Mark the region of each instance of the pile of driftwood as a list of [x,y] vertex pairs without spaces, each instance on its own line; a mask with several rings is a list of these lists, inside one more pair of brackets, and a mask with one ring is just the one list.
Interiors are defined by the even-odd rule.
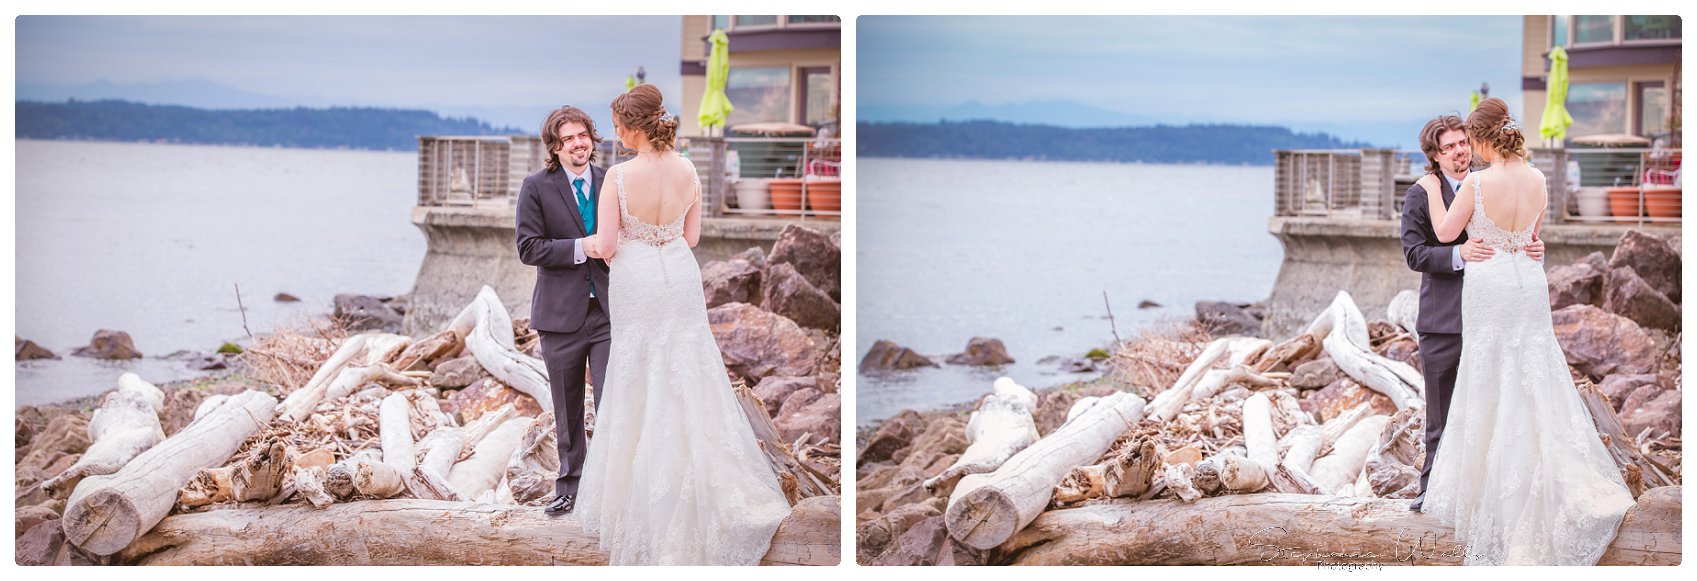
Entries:
[[[1311,563],[1315,562],[1459,564],[1462,548],[1435,518],[1407,510],[1407,500],[1417,494],[1424,453],[1424,379],[1413,366],[1379,352],[1397,335],[1412,336],[1417,302],[1410,293],[1391,303],[1390,323],[1376,322],[1374,333],[1347,293],[1341,293],[1301,334],[1281,342],[1241,337],[1214,338],[1199,350],[1174,343],[1153,347],[1192,357],[1174,381],[1147,400],[1127,391],[1077,400],[1059,428],[1040,438],[1033,417],[1039,399],[1031,391],[1003,377],[970,417],[966,429],[967,448],[952,465],[924,483],[933,493],[949,495],[942,519],[953,541],[985,562],[1031,564]],[[1622,431],[1613,410],[1587,381],[1581,387],[1606,443],[1639,501],[1604,563],[1679,563],[1678,460],[1641,445]],[[1289,385],[1292,368],[1324,354],[1348,378],[1382,396],[1395,411],[1386,413],[1365,402],[1318,423],[1300,404],[1300,391]],[[1132,365],[1159,365],[1150,359],[1132,357]]]
[[[536,335],[516,335],[513,321],[492,290],[486,287],[441,333],[419,340],[385,333],[360,334],[306,351],[330,354],[321,360],[258,350],[257,356],[295,367],[310,363],[316,369],[303,384],[280,386],[281,401],[259,390],[212,396],[202,402],[189,425],[167,439],[159,422],[163,392],[132,374],[125,375],[88,424],[93,444],[72,468],[42,484],[50,494],[68,498],[62,521],[65,540],[92,559],[123,564],[470,564],[605,563],[606,557],[572,519],[547,518],[535,507],[550,498],[559,466],[552,413],[523,416],[520,409],[553,410],[546,370],[541,361],[519,349]],[[746,386],[736,386],[742,407],[795,509],[774,540],[768,563],[835,564],[839,547],[835,445],[796,450],[778,438],[764,407]],[[434,363],[468,353],[509,392],[492,400],[506,402],[475,415],[462,410],[463,424],[443,409],[440,392],[424,384]],[[593,404],[586,401],[586,423],[593,434]]]

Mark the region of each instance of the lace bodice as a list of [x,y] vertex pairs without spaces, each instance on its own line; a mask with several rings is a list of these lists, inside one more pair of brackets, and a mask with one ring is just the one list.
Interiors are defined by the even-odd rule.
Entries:
[[1520,253],[1532,242],[1534,230],[1538,221],[1534,221],[1521,230],[1511,232],[1505,230],[1498,225],[1486,214],[1483,203],[1482,184],[1482,172],[1471,173],[1475,193],[1473,212],[1465,229],[1469,238],[1478,240],[1482,243],[1510,253]]
[[[620,211],[620,230],[619,237],[621,241],[627,240],[638,241],[658,247],[682,237],[684,224],[689,207],[670,223],[662,225],[651,224],[633,216],[628,212],[623,166],[614,166],[615,181]],[[692,187],[695,193],[692,205],[700,202],[700,179],[692,172]]]

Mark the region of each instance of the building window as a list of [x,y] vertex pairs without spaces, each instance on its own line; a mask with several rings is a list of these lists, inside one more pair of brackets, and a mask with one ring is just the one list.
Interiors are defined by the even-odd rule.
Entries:
[[727,15],[716,15],[712,17],[712,27],[716,30],[728,30],[730,26],[731,17]]
[[768,15],[764,16],[756,15],[752,16],[748,15],[738,15],[733,17],[733,26],[739,28],[769,26],[777,26],[779,17],[775,15]]
[[789,67],[741,68],[732,67],[727,78],[726,95],[734,107],[727,124],[733,127],[739,124],[759,122],[789,122],[791,99],[791,71]]
[[1615,32],[1614,25],[1617,19],[1613,16],[1573,16],[1574,40],[1575,45],[1598,43],[1612,43],[1615,39]]
[[1569,30],[1570,16],[1560,15],[1552,17],[1552,22],[1551,47],[1564,47],[1569,46]]
[[1636,99],[1637,123],[1635,134],[1647,137],[1658,134],[1667,133],[1670,129],[1668,125],[1668,92],[1664,83],[1659,81],[1636,83],[1638,95]]
[[840,24],[841,20],[840,17],[832,15],[810,15],[804,16],[792,15],[786,17],[787,23],[791,25],[804,24]]
[[1681,38],[1681,24],[1679,16],[1625,16],[1624,21],[1624,40],[1628,41],[1641,40],[1672,40]]
[[832,110],[832,104],[835,91],[833,77],[829,67],[818,67],[814,68],[805,68],[801,70],[804,81],[803,114],[803,122],[808,125],[817,127],[837,119]]
[[1628,128],[1626,83],[1622,82],[1610,83],[1594,83],[1572,84],[1569,89],[1567,108],[1574,121],[1568,132],[1569,136],[1627,133]]

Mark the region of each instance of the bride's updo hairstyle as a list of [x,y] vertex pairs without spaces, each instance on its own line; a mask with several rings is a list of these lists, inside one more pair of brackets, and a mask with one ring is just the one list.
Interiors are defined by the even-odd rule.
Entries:
[[1466,132],[1470,138],[1488,145],[1500,155],[1514,155],[1525,158],[1528,154],[1524,146],[1525,141],[1521,125],[1509,116],[1507,104],[1499,98],[1494,97],[1483,100],[1468,117],[1466,123]]
[[614,116],[624,127],[642,132],[658,151],[671,150],[674,146],[680,121],[678,117],[666,115],[660,91],[653,84],[641,84],[616,97],[611,105]]

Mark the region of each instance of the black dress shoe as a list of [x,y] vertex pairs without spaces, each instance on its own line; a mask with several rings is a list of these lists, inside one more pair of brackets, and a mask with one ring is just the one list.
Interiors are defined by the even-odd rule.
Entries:
[[1418,497],[1409,504],[1408,509],[1413,512],[1423,512],[1423,497]]
[[547,505],[544,510],[545,514],[550,515],[560,515],[570,513],[575,508],[575,496],[567,494],[558,496]]

